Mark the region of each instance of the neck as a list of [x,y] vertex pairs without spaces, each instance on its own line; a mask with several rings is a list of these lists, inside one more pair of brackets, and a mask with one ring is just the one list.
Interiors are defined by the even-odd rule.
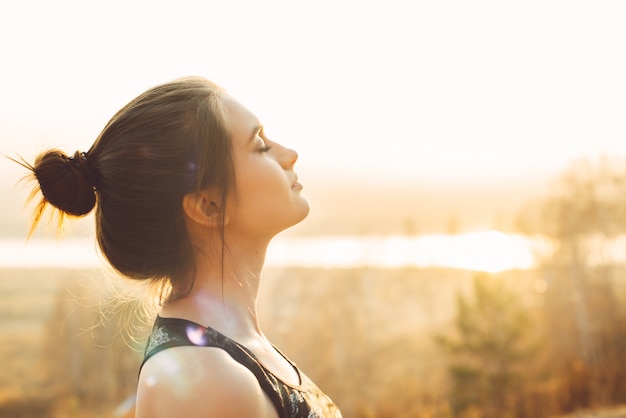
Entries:
[[216,329],[231,337],[246,337],[262,335],[257,312],[257,304],[261,277],[268,241],[254,244],[247,240],[244,244],[231,242],[226,245],[222,258],[221,249],[211,255],[201,254],[196,258],[194,286],[187,295],[164,304],[161,312],[162,316],[182,317]]

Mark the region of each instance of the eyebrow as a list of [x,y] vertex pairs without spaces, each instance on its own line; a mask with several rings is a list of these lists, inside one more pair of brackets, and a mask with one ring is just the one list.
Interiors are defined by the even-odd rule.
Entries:
[[257,134],[258,134],[263,131],[263,125],[258,125],[253,128],[251,137],[250,138],[249,142],[251,142],[256,138]]

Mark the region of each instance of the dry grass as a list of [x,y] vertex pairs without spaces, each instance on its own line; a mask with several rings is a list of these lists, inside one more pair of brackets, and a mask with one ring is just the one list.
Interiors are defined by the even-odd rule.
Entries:
[[597,410],[578,411],[578,412],[558,417],[559,418],[626,418],[626,405],[624,405],[619,407]]

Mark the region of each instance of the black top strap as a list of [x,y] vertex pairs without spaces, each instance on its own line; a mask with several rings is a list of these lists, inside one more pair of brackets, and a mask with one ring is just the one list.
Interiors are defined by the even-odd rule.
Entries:
[[253,373],[257,379],[262,389],[268,396],[278,412],[280,418],[310,418],[341,417],[340,412],[331,400],[325,395],[285,356],[277,350],[295,369],[300,379],[300,385],[292,385],[283,381],[264,366],[250,350],[215,330],[187,320],[175,318],[165,318],[157,316],[151,335],[148,340],[142,365],[150,358],[159,352],[169,348],[185,346],[213,347],[223,349],[235,360]]

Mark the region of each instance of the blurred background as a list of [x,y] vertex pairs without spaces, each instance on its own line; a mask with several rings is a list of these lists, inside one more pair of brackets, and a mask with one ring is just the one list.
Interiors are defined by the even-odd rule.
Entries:
[[[261,118],[269,137],[300,152],[296,170],[313,209],[308,219],[275,239],[269,253],[260,303],[267,335],[338,403],[346,417],[560,417],[571,416],[626,417],[626,280],[624,265],[626,254],[626,4],[619,1],[385,1],[321,0],[315,1],[110,1],[100,4],[64,0],[3,3],[0,7],[0,153],[29,161],[46,148],[87,151],[112,114],[145,89],[181,76],[200,75],[219,83]],[[141,288],[114,276],[96,252],[92,216],[67,223],[62,238],[44,223],[28,242],[30,184],[19,181],[26,173],[7,158],[0,160],[0,355],[0,417],[131,417],[135,383],[147,326]]]

